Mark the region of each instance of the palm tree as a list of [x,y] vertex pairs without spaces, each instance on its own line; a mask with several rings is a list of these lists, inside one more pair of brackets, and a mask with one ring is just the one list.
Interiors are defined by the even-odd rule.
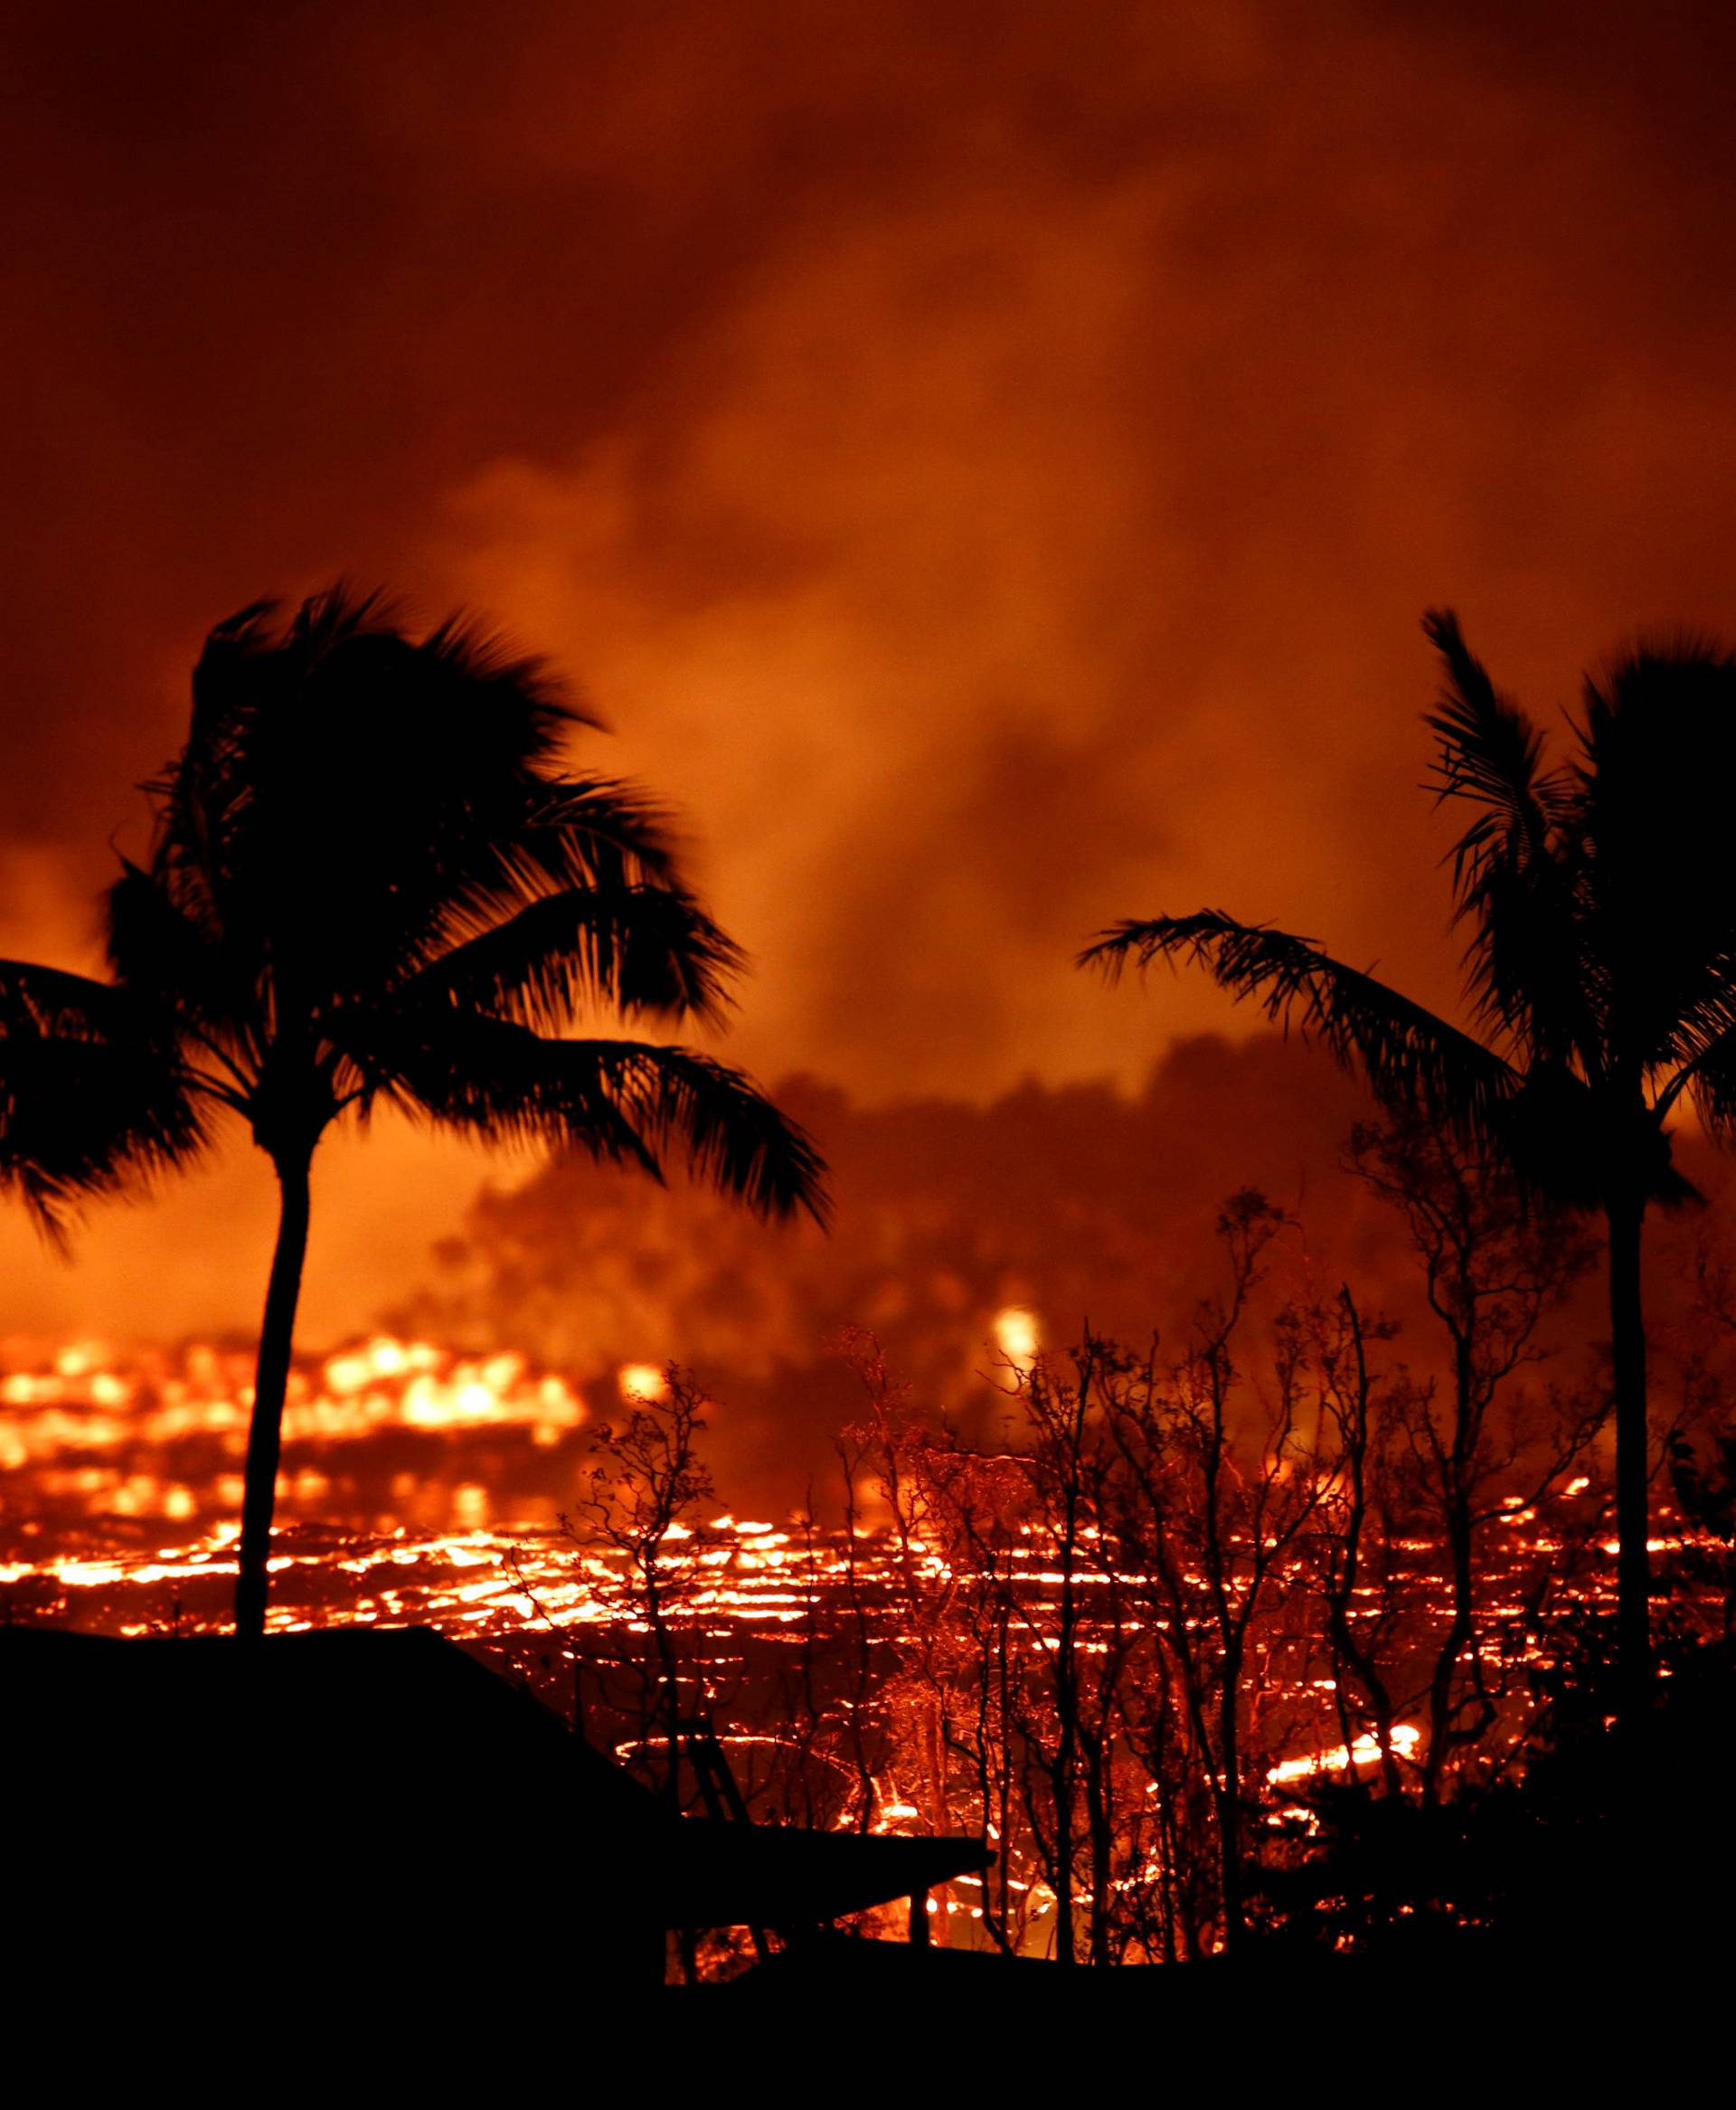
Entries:
[[682,1144],[694,1170],[765,1215],[823,1214],[822,1165],[811,1143],[741,1074],[703,1055],[650,1040],[577,1036],[590,1017],[718,1020],[741,957],[683,884],[660,816],[630,785],[561,772],[561,745],[573,727],[592,724],[547,669],[458,618],[417,639],[379,596],[357,597],[340,585],[307,601],[280,626],[272,603],[253,605],[212,632],[194,671],[188,743],[149,794],[155,831],[145,864],[127,862],[106,897],[110,982],[0,961],[0,1170],[53,1236],[80,1197],[135,1187],[200,1156],[235,1115],[274,1167],[281,1209],[263,1317],[248,1454],[236,1614],[238,1633],[262,1633],[281,1420],[309,1222],[311,1161],[326,1131],[382,1106],[491,1144],[583,1150],[661,1177],[664,1150]]
[[1359,1065],[1383,1105],[1439,1121],[1549,1201],[1602,1212],[1606,1231],[1617,1459],[1618,1645],[1628,1695],[1641,1692],[1649,1668],[1646,1369],[1641,1287],[1642,1232],[1647,1207],[1696,1197],[1672,1163],[1668,1117],[1685,1096],[1714,1139],[1728,1141],[1736,1124],[1736,861],[1730,856],[1728,805],[1736,779],[1736,661],[1714,645],[1687,637],[1637,647],[1587,679],[1570,757],[1549,767],[1544,736],[1471,656],[1451,611],[1429,611],[1423,625],[1444,666],[1444,690],[1426,721],[1439,741],[1432,789],[1472,809],[1452,856],[1457,917],[1469,927],[1466,990],[1478,1034],[1466,1033],[1305,939],[1215,912],[1120,923],[1080,955],[1115,977],[1128,961],[1189,959],[1275,1021],[1321,1039],[1346,1065]]

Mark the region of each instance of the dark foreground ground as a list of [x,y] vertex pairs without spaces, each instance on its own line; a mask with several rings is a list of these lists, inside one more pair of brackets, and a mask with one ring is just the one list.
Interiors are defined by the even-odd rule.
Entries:
[[[0,1629],[0,1803],[6,1825],[0,1928],[0,2048],[13,2101],[126,2102],[212,2092],[246,2103],[514,2100],[531,2096],[646,2105],[699,2099],[1107,2101],[1392,2104],[1729,2099],[1736,2005],[1730,1682],[1712,1661],[1698,1697],[1678,1678],[1649,1746],[1619,1767],[1596,1713],[1585,1740],[1540,1760],[1521,1800],[1492,1808],[1474,1870],[1458,1831],[1450,1873],[1501,1904],[1499,1937],[1392,1918],[1374,1954],[1344,1954],[1317,1941],[1274,1940],[1233,1961],[1104,1971],[818,1935],[723,1985],[659,1987],[664,1930],[744,1917],[688,1907],[698,1885],[744,1884],[763,1925],[784,1925],[756,1885],[794,1881],[800,1837],[675,1819],[533,1699],[430,1633],[336,1633],[272,1642],[119,1642]],[[1340,1876],[1390,1888],[1409,1833],[1379,1850],[1349,1833]]]

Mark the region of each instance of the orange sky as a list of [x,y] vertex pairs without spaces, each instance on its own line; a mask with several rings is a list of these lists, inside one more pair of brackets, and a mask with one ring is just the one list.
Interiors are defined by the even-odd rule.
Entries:
[[[263,591],[299,592],[342,571],[392,582],[429,610],[473,600],[569,664],[618,728],[599,759],[641,773],[685,809],[714,903],[760,961],[732,1051],[768,1076],[807,1067],[872,1101],[1111,1074],[1132,1085],[1173,1034],[1225,1023],[1222,1001],[1194,979],[1110,998],[1072,974],[1071,953],[1108,918],[1209,904],[1289,923],[1445,1001],[1455,981],[1416,717],[1432,686],[1417,614],[1450,601],[1500,674],[1545,713],[1571,700],[1575,669],[1633,625],[1679,619],[1732,632],[1734,162],[1727,153],[1728,10],[1707,7],[942,0],[624,5],[206,5],[10,25],[5,52],[6,480],[0,947],[74,959],[131,790],[177,743],[186,667],[207,624]],[[237,1324],[252,1313],[264,1239],[263,1181],[244,1160],[164,1205],[99,1223],[70,1272],[0,1226],[0,1327]],[[315,1334],[353,1324],[403,1282],[477,1179],[477,1160],[391,1138],[326,1163],[307,1317]]]

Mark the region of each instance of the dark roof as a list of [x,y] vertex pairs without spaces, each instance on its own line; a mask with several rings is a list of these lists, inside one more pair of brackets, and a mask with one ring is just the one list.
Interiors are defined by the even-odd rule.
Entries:
[[301,1797],[429,1802],[448,1808],[509,1789],[521,1802],[546,1794],[580,1798],[588,1813],[629,1824],[653,1822],[659,1813],[650,1792],[579,1738],[544,1705],[429,1629],[338,1628],[279,1636],[256,1646],[225,1636],[124,1639],[9,1626],[0,1629],[0,1683],[14,1728],[38,1762],[109,1774],[116,1796],[187,1781],[186,1761],[223,1754]]
[[231,1636],[120,1639],[0,1627],[0,1781],[32,1818],[41,1881],[63,1887],[68,1868],[84,1855],[92,1882],[122,1854],[136,1883],[186,1901],[219,1895],[242,1859],[269,1868],[288,1901],[394,1889],[426,1907],[597,1918],[604,1908],[665,1925],[807,1925],[921,1889],[989,1861],[980,1841],[863,1837],[671,1817],[655,1796],[536,1699],[430,1630],[337,1628],[240,1643]]
[[680,1825],[677,1852],[667,1878],[678,1925],[700,1926],[745,1924],[764,1926],[808,1925],[927,1889],[990,1865],[994,1857],[980,1840],[954,1837],[913,1838],[826,1832],[690,1819]]

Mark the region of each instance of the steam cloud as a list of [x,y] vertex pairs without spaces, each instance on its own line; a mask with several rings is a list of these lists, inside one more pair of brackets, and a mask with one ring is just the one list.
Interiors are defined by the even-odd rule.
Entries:
[[[178,741],[187,664],[206,625],[263,591],[299,591],[342,570],[398,582],[430,609],[473,599],[571,665],[621,731],[611,753],[685,809],[717,907],[759,958],[733,1052],[769,1074],[811,1070],[871,1107],[924,1093],[984,1105],[1030,1075],[1052,1091],[1108,1074],[1131,1091],[1175,1036],[1239,1026],[1198,978],[1110,997],[1072,973],[1071,952],[1110,916],[1216,903],[1316,933],[1439,1002],[1457,986],[1416,720],[1433,679],[1414,624],[1423,604],[1451,600],[1502,677],[1544,712],[1625,626],[1678,618],[1731,630],[1732,168],[1724,149],[1727,9],[1146,4],[676,4],[625,10],[434,0],[416,13],[326,4],[263,14],[189,0],[104,26],[42,16],[14,32],[6,146],[14,330],[4,355],[15,449],[7,507],[0,945],[88,958],[84,905],[143,778]],[[259,1293],[264,1208],[239,1169],[147,1230],[137,1216],[101,1228],[78,1276],[57,1276],[7,1229],[6,1323],[248,1323]],[[478,1169],[388,1133],[327,1169],[309,1330],[341,1330],[414,1280],[426,1226],[456,1223]],[[1214,1190],[1244,1176],[1226,1134]],[[1021,1177],[1010,1115],[1002,1177]]]

